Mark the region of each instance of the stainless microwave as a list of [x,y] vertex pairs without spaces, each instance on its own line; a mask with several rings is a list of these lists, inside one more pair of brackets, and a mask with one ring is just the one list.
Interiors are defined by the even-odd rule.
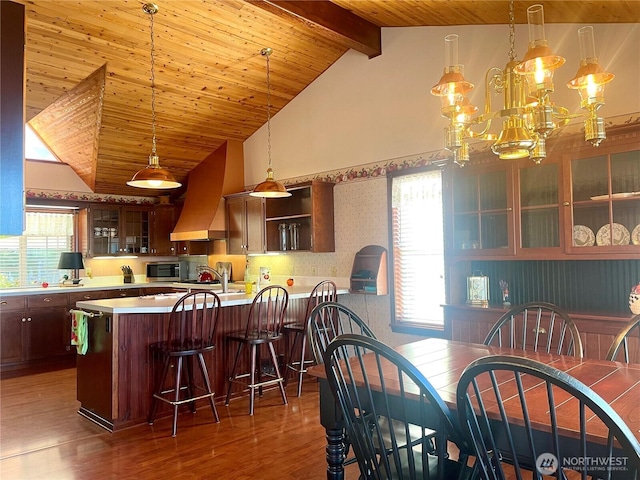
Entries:
[[146,277],[148,282],[175,281],[181,281],[180,268],[180,262],[150,262],[146,264]]

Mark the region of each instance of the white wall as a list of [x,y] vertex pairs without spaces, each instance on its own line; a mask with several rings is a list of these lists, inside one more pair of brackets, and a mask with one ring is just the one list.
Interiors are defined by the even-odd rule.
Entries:
[[[382,32],[382,55],[371,60],[364,55],[351,50],[272,118],[272,160],[276,178],[282,180],[294,177],[391,159],[441,149],[445,120],[439,116],[440,101],[428,92],[441,76],[444,65],[444,36],[450,33],[459,34],[459,61],[465,65],[465,77],[477,86],[470,97],[471,102],[480,108],[484,106],[484,74],[492,66],[503,68],[508,61],[509,35],[508,25],[491,26],[385,28]],[[603,117],[612,117],[640,111],[640,92],[637,85],[640,74],[640,24],[594,24],[596,47],[602,66],[617,75],[606,91],[606,105],[599,111]],[[575,74],[579,65],[578,25],[547,24],[546,36],[552,49],[567,59],[565,65],[556,71],[554,101],[574,112],[579,112],[579,95],[564,86]],[[244,142],[246,186],[263,181],[267,162],[266,125]],[[516,50],[519,58],[523,58],[527,45],[527,25],[518,25],[516,31]],[[502,98],[495,97],[494,108],[502,105]],[[278,62],[277,51],[271,61]]]
[[[32,161],[27,160],[25,163],[25,184],[27,189],[36,189],[49,190],[53,189],[62,191],[75,192],[91,192],[91,190],[70,167],[69,165],[60,162]],[[55,178],[55,182],[51,181]]]

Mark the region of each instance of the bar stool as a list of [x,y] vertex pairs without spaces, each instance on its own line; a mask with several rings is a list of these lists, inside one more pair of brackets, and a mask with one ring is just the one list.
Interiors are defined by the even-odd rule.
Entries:
[[[173,419],[172,436],[176,437],[178,408],[182,404],[188,403],[192,412],[196,411],[195,404],[196,400],[208,398],[216,423],[220,421],[214,402],[214,393],[211,388],[211,383],[203,354],[215,350],[215,336],[220,306],[220,299],[214,292],[197,291],[185,295],[177,301],[170,314],[168,330],[166,340],[152,344],[150,347],[153,353],[159,354],[163,360],[163,370],[152,396],[152,402],[148,420],[149,425],[153,425],[160,400],[173,406]],[[193,357],[197,357],[203,385],[196,385],[194,380]],[[175,367],[175,379],[169,379],[169,370],[173,363]],[[184,378],[183,359],[186,359],[186,379]],[[181,392],[186,392],[187,396],[181,399]],[[200,395],[196,395],[196,390],[205,391]]]
[[[286,387],[291,371],[296,372],[298,375],[297,397],[301,396],[303,377],[307,370],[305,366],[314,363],[312,360],[306,360],[307,330],[307,321],[312,311],[318,304],[329,301],[333,302],[337,302],[337,288],[334,282],[329,280],[324,280],[315,286],[309,296],[304,317],[301,322],[290,323],[283,325],[289,339],[293,334],[293,341],[289,342],[290,346],[286,362],[285,383]],[[298,347],[300,350],[300,355],[297,360],[291,361]]]
[[[283,338],[283,325],[288,302],[288,291],[281,286],[268,286],[256,294],[249,311],[246,330],[227,334],[226,337],[229,342],[237,342],[238,346],[228,383],[225,405],[229,405],[233,383],[246,383],[241,379],[249,377],[250,403],[249,414],[254,415],[254,401],[256,388],[261,396],[263,387],[278,384],[284,405],[288,404],[283,384],[284,379],[281,373],[274,347],[274,344]],[[249,371],[245,373],[238,373],[239,362],[244,345],[250,348],[250,362]],[[260,357],[260,345],[267,345],[271,364],[268,371],[264,371]]]

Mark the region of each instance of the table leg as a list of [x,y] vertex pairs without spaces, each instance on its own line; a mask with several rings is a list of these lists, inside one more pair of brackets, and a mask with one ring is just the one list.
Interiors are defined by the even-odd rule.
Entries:
[[326,379],[319,379],[320,403],[320,422],[325,427],[327,443],[326,449],[327,475],[328,480],[344,480],[344,470],[343,465],[345,453],[344,450],[344,440],[343,433],[342,416],[338,406],[336,403],[328,383]]
[[343,465],[344,459],[344,454],[343,429],[331,429],[327,428],[326,433],[327,445],[326,449],[327,471],[327,480],[344,480],[344,469]]

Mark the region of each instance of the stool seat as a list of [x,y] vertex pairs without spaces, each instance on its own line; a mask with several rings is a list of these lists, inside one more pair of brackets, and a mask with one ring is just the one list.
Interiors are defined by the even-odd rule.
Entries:
[[[214,402],[214,394],[204,356],[215,349],[215,336],[220,306],[220,299],[214,292],[201,292],[187,293],[177,301],[170,314],[166,339],[149,345],[153,356],[162,358],[163,369],[154,389],[148,421],[150,425],[154,424],[159,402],[164,402],[173,406],[173,417],[172,436],[176,437],[178,409],[180,405],[189,404],[190,410],[195,413],[195,401],[208,398],[216,423],[220,421]],[[195,383],[193,360],[197,358],[202,385]],[[169,372],[173,364],[175,368],[175,376],[171,380]],[[199,396],[196,391],[203,391]]]

